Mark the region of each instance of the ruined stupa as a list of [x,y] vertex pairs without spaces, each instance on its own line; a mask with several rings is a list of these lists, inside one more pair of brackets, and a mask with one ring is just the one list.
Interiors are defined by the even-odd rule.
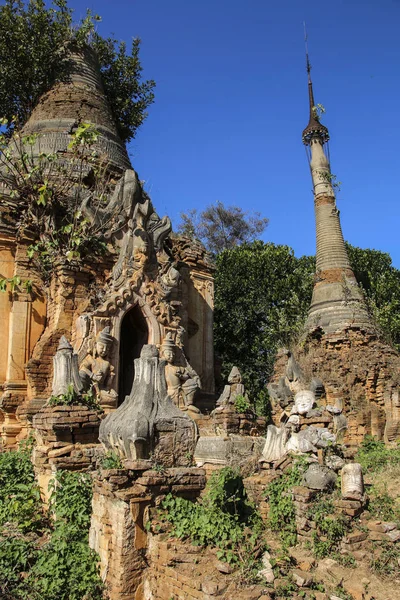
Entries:
[[[191,388],[191,407],[214,392],[213,329],[213,267],[209,255],[200,243],[172,235],[171,223],[168,217],[159,218],[130,163],[126,149],[120,138],[104,93],[96,57],[88,47],[71,52],[69,76],[44,94],[22,130],[22,135],[36,135],[32,154],[52,153],[65,165],[69,162],[71,137],[81,123],[92,125],[97,133],[94,149],[104,165],[109,178],[109,193],[100,210],[94,211],[89,202],[80,206],[88,219],[113,217],[114,227],[110,227],[107,236],[108,254],[96,258],[88,256],[80,261],[61,260],[53,266],[50,280],[45,285],[26,253],[32,239],[16,239],[12,216],[4,214],[0,224],[0,275],[5,278],[18,278],[32,283],[32,291],[21,286],[0,295],[0,313],[2,317],[0,367],[2,394],[0,401],[0,427],[3,444],[12,445],[29,429],[33,416],[46,402],[51,394],[53,378],[53,361],[60,339],[64,334],[78,356],[79,372],[84,384],[95,382],[93,389],[106,413],[115,410],[130,393],[134,379],[134,363],[147,343],[160,349],[167,336],[173,351],[172,362],[183,379],[190,368],[197,385]],[[184,400],[185,388],[178,380],[174,391]],[[90,193],[90,176],[86,187]]]
[[320,121],[314,99],[311,69],[307,53],[307,65],[309,100],[309,122],[302,135],[302,140],[309,152],[310,166],[313,184],[316,225],[316,269],[312,299],[300,343],[290,351],[284,350],[278,354],[274,374],[269,388],[273,406],[274,421],[277,425],[282,417],[282,410],[287,411],[293,403],[295,393],[302,389],[318,390],[319,402],[332,406],[347,422],[346,441],[354,446],[368,433],[388,442],[396,440],[400,433],[400,402],[398,385],[400,369],[400,358],[397,352],[383,340],[373,318],[369,313],[360,287],[351,268],[344,241],[335,196],[334,177],[331,172],[328,147],[329,135],[328,129]]

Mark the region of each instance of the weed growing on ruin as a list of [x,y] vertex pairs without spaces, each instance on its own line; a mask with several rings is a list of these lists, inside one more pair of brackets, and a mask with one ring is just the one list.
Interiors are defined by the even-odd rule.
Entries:
[[116,452],[112,450],[108,450],[100,459],[100,465],[102,469],[119,469],[123,468],[122,462],[120,457]]
[[400,506],[393,497],[389,495],[386,488],[382,490],[372,487],[369,497],[368,509],[372,516],[379,519],[378,520],[396,522],[399,527],[400,525]]
[[271,530],[278,532],[284,548],[295,545],[297,540],[295,507],[290,490],[293,486],[300,485],[305,468],[305,463],[302,461],[298,461],[289,469],[280,476],[273,480],[266,488],[266,496],[269,506],[268,524]]
[[235,398],[234,404],[235,410],[237,413],[242,414],[247,413],[251,408],[250,402],[249,401],[246,397],[241,394],[238,394]]
[[[99,132],[89,123],[79,122],[71,135],[71,140],[68,146],[68,158],[62,161],[57,154],[40,152],[41,135],[22,135],[15,121],[15,129],[11,142],[4,133],[0,131],[0,183],[2,205],[14,222],[17,240],[27,237],[33,241],[27,250],[27,255],[44,280],[48,281],[57,265],[61,263],[79,262],[89,256],[94,259],[107,253],[108,249],[105,237],[116,223],[116,209],[109,213],[105,210],[109,196],[114,188],[111,170],[106,162],[94,148]],[[0,125],[8,125],[7,119],[0,119]]]
[[29,279],[23,280],[18,276],[14,276],[10,278],[6,278],[0,277],[0,292],[7,292],[5,291],[16,292],[21,291],[30,294],[32,291],[32,280]]
[[334,590],[334,594],[340,597],[341,600],[354,600],[353,596],[345,590],[341,584],[339,584]]
[[370,562],[370,568],[379,575],[388,577],[393,576],[397,576],[400,562],[400,550],[395,543],[383,542],[379,544],[376,544],[375,549]]
[[176,498],[169,494],[162,504],[161,518],[173,525],[172,534],[183,539],[190,539],[192,543],[217,547],[217,557],[231,564],[240,564],[250,580],[258,569],[257,559],[264,550],[264,545],[260,537],[263,527],[261,518],[249,501],[239,471],[226,467],[212,474],[207,486],[206,492],[201,503],[195,503],[182,498]]
[[364,473],[376,473],[390,466],[400,466],[400,445],[393,447],[387,447],[383,441],[377,440],[374,436],[366,435],[356,455],[355,460],[360,463],[363,469]]
[[82,394],[78,394],[75,390],[73,385],[69,384],[66,394],[61,394],[58,396],[51,396],[48,402],[48,406],[58,406],[60,405],[65,406],[80,405],[85,406],[93,410],[101,411],[102,409],[97,400],[93,390],[90,390],[86,393]]
[[340,542],[349,529],[347,521],[343,515],[334,514],[334,507],[332,501],[328,498],[320,497],[317,501],[312,504],[307,513],[307,517],[315,522],[316,528],[312,536],[313,552],[316,558],[323,558],[338,553]]

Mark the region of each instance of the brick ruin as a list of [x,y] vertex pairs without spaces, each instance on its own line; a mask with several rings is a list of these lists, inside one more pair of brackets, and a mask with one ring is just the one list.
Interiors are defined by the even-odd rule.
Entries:
[[[32,459],[45,504],[48,500],[48,484],[58,469],[91,472],[94,492],[90,544],[100,555],[100,569],[110,600],[195,600],[228,599],[266,600],[275,598],[281,580],[274,575],[267,555],[263,557],[264,581],[248,586],[236,578],[232,568],[218,560],[215,551],[177,540],[151,526],[159,506],[168,493],[194,501],[201,498],[211,473],[227,465],[241,469],[247,494],[266,522],[269,509],[264,488],[289,470],[297,454],[307,456],[308,465],[303,482],[287,492],[294,501],[297,536],[301,544],[309,542],[317,528],[309,509],[318,495],[331,492],[340,472],[343,488],[333,501],[333,511],[348,520],[349,530],[341,542],[340,553],[364,556],[375,551],[372,542],[400,543],[400,533],[395,524],[368,519],[368,495],[353,456],[366,433],[390,443],[400,435],[399,355],[379,337],[368,314],[346,255],[327,157],[323,151],[329,134],[315,116],[312,84],[309,78],[310,122],[302,137],[310,148],[317,226],[317,272],[312,302],[303,337],[295,349],[280,351],[269,390],[272,403],[272,423],[249,410],[239,415],[234,404],[238,396],[247,399],[239,370],[234,368],[219,399],[215,397],[213,342],[213,264],[201,243],[172,235],[169,217],[158,217],[119,139],[103,90],[96,60],[89,50],[73,53],[73,68],[69,82],[59,83],[42,98],[23,130],[27,134],[38,134],[36,152],[51,151],[68,161],[68,145],[76,123],[89,122],[99,133],[96,146],[113,172],[113,185],[104,211],[118,211],[118,230],[110,230],[107,257],[78,263],[62,261],[55,265],[47,288],[27,258],[28,239],[16,240],[11,216],[3,207],[0,225],[0,275],[33,280],[32,292],[19,289],[0,294],[0,309],[4,324],[0,334],[3,351],[0,356],[0,430],[4,447],[12,447],[32,430],[37,440]],[[295,583],[309,598],[328,600],[328,595],[312,588],[311,563],[293,555]],[[90,388],[102,410],[78,404],[64,405],[48,401],[67,395],[71,389],[79,397]],[[101,469],[101,459],[107,451],[120,458],[121,468]],[[363,591],[353,597],[368,600],[374,596]],[[361,520],[363,531],[352,527]]]
[[388,443],[397,441],[400,434],[400,401],[399,394],[400,356],[383,338],[367,309],[362,292],[351,268],[342,233],[327,149],[329,138],[328,129],[320,123],[316,113],[309,63],[308,62],[310,121],[303,132],[303,142],[308,150],[313,184],[316,227],[316,272],[311,304],[301,339],[290,351],[282,350],[276,361],[275,371],[269,386],[274,423],[278,425],[285,411],[289,413],[294,401],[294,395],[301,389],[313,389],[318,392],[318,401],[321,407],[332,404],[347,421],[347,428],[344,435],[345,442],[356,447],[367,433]]

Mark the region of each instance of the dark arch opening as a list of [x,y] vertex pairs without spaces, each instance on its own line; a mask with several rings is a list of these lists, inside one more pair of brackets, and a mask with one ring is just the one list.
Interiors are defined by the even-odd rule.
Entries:
[[134,378],[134,360],[140,356],[141,350],[144,344],[148,343],[148,329],[146,321],[138,305],[136,305],[126,313],[121,323],[120,342],[119,369],[119,405],[123,402],[126,395],[130,394]]

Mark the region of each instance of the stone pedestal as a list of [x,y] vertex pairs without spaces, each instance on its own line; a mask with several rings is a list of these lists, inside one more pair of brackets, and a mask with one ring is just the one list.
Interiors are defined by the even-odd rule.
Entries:
[[62,469],[80,471],[89,471],[95,468],[97,459],[102,450],[98,440],[98,436],[101,414],[84,406],[75,405],[73,406],[62,406],[46,407],[39,411],[33,418],[33,426],[37,443],[33,453],[33,461],[35,472],[41,491],[43,499],[47,503],[49,495],[48,490],[48,484],[57,470]]

